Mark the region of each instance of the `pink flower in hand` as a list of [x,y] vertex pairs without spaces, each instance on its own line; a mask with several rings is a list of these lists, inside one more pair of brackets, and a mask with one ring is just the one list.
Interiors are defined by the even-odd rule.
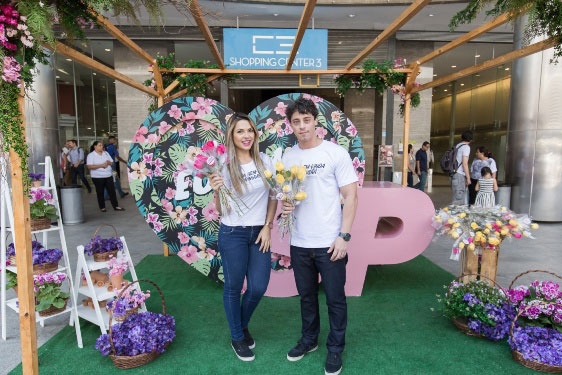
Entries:
[[207,142],[201,148],[203,152],[211,152],[215,150],[215,142],[211,140]]
[[218,155],[222,155],[225,154],[226,150],[226,148],[224,144],[219,144],[221,145],[218,145],[216,150]]

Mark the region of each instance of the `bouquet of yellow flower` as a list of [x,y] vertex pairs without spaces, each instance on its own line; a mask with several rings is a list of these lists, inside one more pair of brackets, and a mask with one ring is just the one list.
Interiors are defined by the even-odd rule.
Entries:
[[538,224],[532,222],[527,214],[517,214],[503,206],[498,205],[491,208],[474,207],[450,205],[437,211],[433,219],[433,226],[436,230],[436,235],[446,234],[452,237],[455,241],[453,245],[450,259],[459,260],[460,254],[465,247],[469,250],[478,252],[482,249],[496,250],[505,238],[519,238],[523,237],[534,238],[530,231],[538,228]]
[[[264,174],[277,200],[282,201],[286,201],[296,205],[306,198],[306,193],[303,189],[306,175],[306,167],[294,165],[287,170],[282,162],[278,161],[275,165],[275,177],[270,170],[265,170]],[[278,223],[282,238],[286,234],[292,232],[294,221],[295,219],[293,213],[285,217],[279,216]]]

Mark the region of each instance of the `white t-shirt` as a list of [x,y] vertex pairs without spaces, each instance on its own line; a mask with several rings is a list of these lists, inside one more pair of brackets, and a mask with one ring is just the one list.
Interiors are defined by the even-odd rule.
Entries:
[[468,158],[470,155],[470,148],[469,144],[463,143],[462,142],[456,145],[457,149],[456,159],[458,164],[457,173],[461,174],[461,175],[465,176],[464,167],[463,169],[462,162],[464,155]]
[[[221,220],[222,223],[229,226],[259,226],[265,224],[269,192],[269,188],[264,185],[264,181],[260,175],[254,162],[253,161],[247,164],[241,165],[243,179],[246,183],[246,189],[243,194],[238,198],[243,202],[246,207],[241,206],[244,214],[240,217],[234,208],[236,203],[230,200],[231,210],[227,213],[223,213]],[[223,171],[224,184],[235,194],[237,194],[233,187],[227,168],[225,167]],[[271,161],[267,155],[259,153],[265,168],[273,171]]]
[[329,141],[323,141],[319,146],[309,149],[301,149],[296,145],[282,157],[286,170],[295,165],[305,165],[307,173],[304,183],[304,189],[308,197],[295,207],[295,219],[293,231],[291,237],[291,245],[307,248],[317,248],[330,247],[339,234],[341,228],[342,212],[340,193],[340,188],[358,181],[350,156],[344,148]]
[[[113,162],[111,156],[104,150],[100,156],[97,152],[93,151],[88,154],[87,159],[87,165],[95,165],[104,164],[106,160]],[[92,178],[103,178],[112,177],[112,169],[111,165],[104,168],[90,169],[90,174]]]

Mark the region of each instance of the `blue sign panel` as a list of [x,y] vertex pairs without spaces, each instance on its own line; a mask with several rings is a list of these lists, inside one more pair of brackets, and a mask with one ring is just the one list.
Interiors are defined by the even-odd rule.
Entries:
[[[249,28],[225,28],[223,32],[224,46],[224,60],[228,69],[275,69],[280,70],[286,68],[286,64],[292,50],[297,29],[271,29]],[[327,69],[327,37],[328,33],[326,29],[307,29],[303,37],[297,54],[292,65],[292,69],[299,70],[322,70]]]

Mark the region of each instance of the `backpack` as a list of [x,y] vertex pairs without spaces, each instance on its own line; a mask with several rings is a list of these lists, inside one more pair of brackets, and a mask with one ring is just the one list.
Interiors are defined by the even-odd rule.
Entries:
[[457,161],[457,153],[459,148],[465,145],[464,144],[457,147],[453,147],[445,151],[441,158],[440,163],[441,169],[450,176],[454,175],[459,167],[459,163]]

